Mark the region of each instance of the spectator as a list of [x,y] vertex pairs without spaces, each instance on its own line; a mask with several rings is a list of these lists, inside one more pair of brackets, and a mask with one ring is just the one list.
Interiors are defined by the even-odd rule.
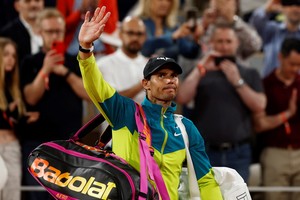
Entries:
[[[46,141],[64,139],[68,139],[71,133],[78,130],[82,124],[82,99],[89,99],[83,87],[82,81],[80,74],[78,63],[75,56],[71,56],[67,53],[63,55],[56,52],[52,47],[53,41],[64,41],[65,23],[63,16],[54,8],[49,8],[41,12],[37,19],[37,24],[41,35],[43,39],[43,47],[40,52],[31,56],[25,58],[21,70],[21,83],[28,110],[35,110],[40,112],[40,117],[38,121],[25,129],[26,137],[21,142],[24,161],[24,185],[36,185],[37,183],[26,170],[26,159],[31,151],[40,144]],[[30,192],[28,199],[46,199],[47,197],[41,195],[49,194],[41,192]]]
[[[239,63],[235,63],[234,58],[236,58],[239,42],[236,33],[231,25],[221,24],[216,26],[212,32],[210,44],[212,51],[207,53],[200,61],[197,67],[192,70],[192,71],[183,82],[179,90],[177,99],[178,103],[185,104],[193,100],[195,104],[193,111],[192,119],[199,131],[203,134],[207,147],[207,153],[213,166],[226,166],[237,170],[247,183],[249,173],[249,166],[251,162],[251,149],[250,140],[252,131],[251,122],[252,113],[262,111],[265,107],[265,97],[262,91],[262,84],[258,72],[254,69],[246,68],[242,67]],[[231,56],[231,59],[226,59],[217,64],[215,63],[218,57]]]
[[[283,41],[280,53],[279,54],[279,67],[275,69],[266,77],[263,80],[265,91],[268,101],[267,106],[265,111],[258,113],[254,116],[255,127],[257,132],[262,132],[258,138],[261,139],[260,143],[264,144],[264,149],[261,154],[262,178],[262,182],[264,186],[300,186],[299,179],[300,169],[298,163],[299,163],[300,145],[300,113],[298,108],[300,107],[300,98],[299,94],[300,90],[300,39],[290,38]],[[265,200],[290,200],[299,198],[299,193],[281,192],[269,192],[265,194]]]
[[[176,94],[178,86],[178,76],[182,71],[181,67],[172,59],[162,56],[150,59],[143,70],[144,78],[142,81],[143,87],[146,91],[146,97],[142,103],[142,107],[145,113],[151,134],[151,144],[154,150],[154,158],[158,164],[169,195],[171,199],[178,199],[178,194],[179,178],[183,162],[184,162],[186,155],[183,139],[175,123],[173,113],[177,107],[172,101]],[[104,16],[105,8],[103,7],[96,10],[90,22],[90,13],[87,13],[79,34],[79,42],[81,46],[78,58],[83,79],[86,89],[94,103],[99,110],[105,117],[112,127],[113,131],[113,136],[112,147],[114,152],[126,160],[136,169],[140,170],[137,137],[138,137],[137,126],[135,120],[135,105],[134,101],[118,94],[118,92],[106,82],[97,67],[91,49],[93,41],[97,39],[103,31],[105,24],[109,17],[109,12]],[[204,149],[204,143],[201,136],[194,125],[188,119],[183,118],[183,122],[187,128],[190,139],[190,152],[193,160],[202,200],[212,199],[216,200],[222,199],[220,190],[213,176],[214,175]]]
[[[286,1],[291,3],[282,5],[280,0],[268,0],[265,5],[262,6],[254,11],[250,19],[250,23],[254,26],[262,38],[263,42],[263,51],[265,56],[264,65],[262,72],[263,77],[269,75],[273,70],[279,66],[279,62],[277,57],[283,40],[288,37],[293,37],[300,38],[300,5],[299,1]],[[279,11],[277,10],[281,10],[285,17],[285,20],[281,23],[279,23],[269,19],[274,11]]]
[[[17,58],[17,45],[10,39],[1,37],[0,40],[0,113],[0,155],[3,159],[7,168],[9,177],[3,189],[0,190],[1,198],[5,200],[20,200],[21,196],[20,188],[21,186],[21,152],[19,143],[16,132],[16,126],[23,121],[33,122],[38,117],[38,113],[26,113],[24,104],[22,98],[21,91],[19,87],[19,70]],[[26,114],[28,118],[24,117]]]
[[18,56],[19,64],[26,55],[30,55],[38,52],[40,47],[42,44],[42,40],[36,31],[35,22],[37,16],[39,12],[41,12],[44,8],[44,0],[15,0],[15,8],[19,14],[19,17],[9,23],[4,27],[0,29],[0,36],[8,37],[15,41],[18,46],[18,53],[17,51]]
[[240,42],[238,43],[240,44],[238,48],[237,55],[236,55],[239,60],[239,62],[243,62],[245,66],[247,59],[255,53],[260,51],[262,42],[260,37],[255,29],[242,20],[238,15],[238,1],[234,0],[210,0],[209,4],[209,8],[207,8],[204,12],[202,20],[202,25],[205,32],[205,35],[203,40],[205,44],[209,43],[210,36],[212,28],[215,23],[227,23],[232,24],[234,28]]
[[116,89],[121,95],[126,96],[133,99],[137,102],[141,103],[144,98],[144,93],[143,88],[141,84],[143,68],[140,66],[144,66],[147,63],[148,59],[142,55],[141,55],[140,51],[144,42],[146,38],[146,29],[144,24],[142,20],[136,17],[127,16],[123,21],[120,30],[119,35],[121,39],[122,43],[122,47],[114,53],[103,57],[98,60],[97,63],[103,75],[104,79]]
[[187,22],[179,26],[178,19],[178,12],[179,0],[166,1],[154,0],[139,0],[136,10],[131,11],[136,15],[142,18],[146,26],[147,34],[147,38],[143,46],[142,50],[142,54],[147,57],[154,55],[164,55],[173,59],[177,60],[178,56],[182,55],[187,58],[191,59],[196,58],[199,54],[201,50],[199,44],[198,46],[198,41],[200,34],[198,27],[196,27],[194,33]]

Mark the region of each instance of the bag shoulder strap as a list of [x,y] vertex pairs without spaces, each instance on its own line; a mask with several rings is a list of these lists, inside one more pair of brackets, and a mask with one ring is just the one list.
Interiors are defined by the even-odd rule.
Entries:
[[151,148],[153,152],[154,152],[152,147],[151,146],[151,132],[146,120],[146,116],[143,110],[142,106],[136,103],[135,106],[136,106],[135,117],[136,122],[139,134],[139,141],[140,163],[140,184],[141,192],[147,194],[148,187],[147,186],[148,181],[147,180],[147,174],[149,174],[149,178],[153,180],[155,183],[159,194],[163,200],[170,200],[170,199],[166,186],[164,182],[159,168],[156,162],[153,157],[153,153],[151,156]]
[[200,200],[200,193],[195,172],[194,167],[189,150],[189,141],[187,132],[185,127],[182,121],[183,117],[182,115],[174,114],[175,121],[178,127],[180,128],[185,145],[187,161],[188,173],[189,190],[190,198],[194,200],[198,199],[199,200]]

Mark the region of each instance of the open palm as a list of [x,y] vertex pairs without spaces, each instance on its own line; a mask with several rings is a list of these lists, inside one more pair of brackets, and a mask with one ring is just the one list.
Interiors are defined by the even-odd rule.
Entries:
[[105,24],[109,18],[110,14],[110,12],[109,12],[105,14],[106,7],[104,5],[100,10],[99,6],[95,11],[93,16],[90,21],[90,14],[89,10],[85,15],[85,18],[84,22],[81,27],[78,38],[80,44],[86,47],[89,47],[92,43],[94,41],[98,39],[104,30]]

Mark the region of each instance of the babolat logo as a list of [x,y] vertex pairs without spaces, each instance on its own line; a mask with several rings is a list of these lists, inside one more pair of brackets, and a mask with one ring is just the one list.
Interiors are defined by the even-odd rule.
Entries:
[[48,161],[41,158],[36,158],[31,165],[30,168],[31,173],[39,179],[43,179],[48,182],[56,185],[63,188],[67,188],[72,191],[93,197],[99,199],[107,199],[112,189],[116,187],[115,183],[109,182],[105,184],[95,180],[95,177],[91,177],[87,180],[86,178],[79,176],[73,176],[68,172],[63,173],[58,169],[52,166],[50,166]]

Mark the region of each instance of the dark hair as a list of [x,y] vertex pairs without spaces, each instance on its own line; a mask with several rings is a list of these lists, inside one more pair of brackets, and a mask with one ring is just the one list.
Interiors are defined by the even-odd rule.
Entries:
[[281,46],[281,50],[280,51],[283,57],[288,57],[292,51],[295,51],[300,54],[300,39],[294,38],[286,38],[283,42]]
[[214,24],[213,24],[209,34],[210,34],[210,38],[213,38],[217,29],[229,29],[231,30],[236,34],[235,28],[233,23],[222,22],[218,22]]

